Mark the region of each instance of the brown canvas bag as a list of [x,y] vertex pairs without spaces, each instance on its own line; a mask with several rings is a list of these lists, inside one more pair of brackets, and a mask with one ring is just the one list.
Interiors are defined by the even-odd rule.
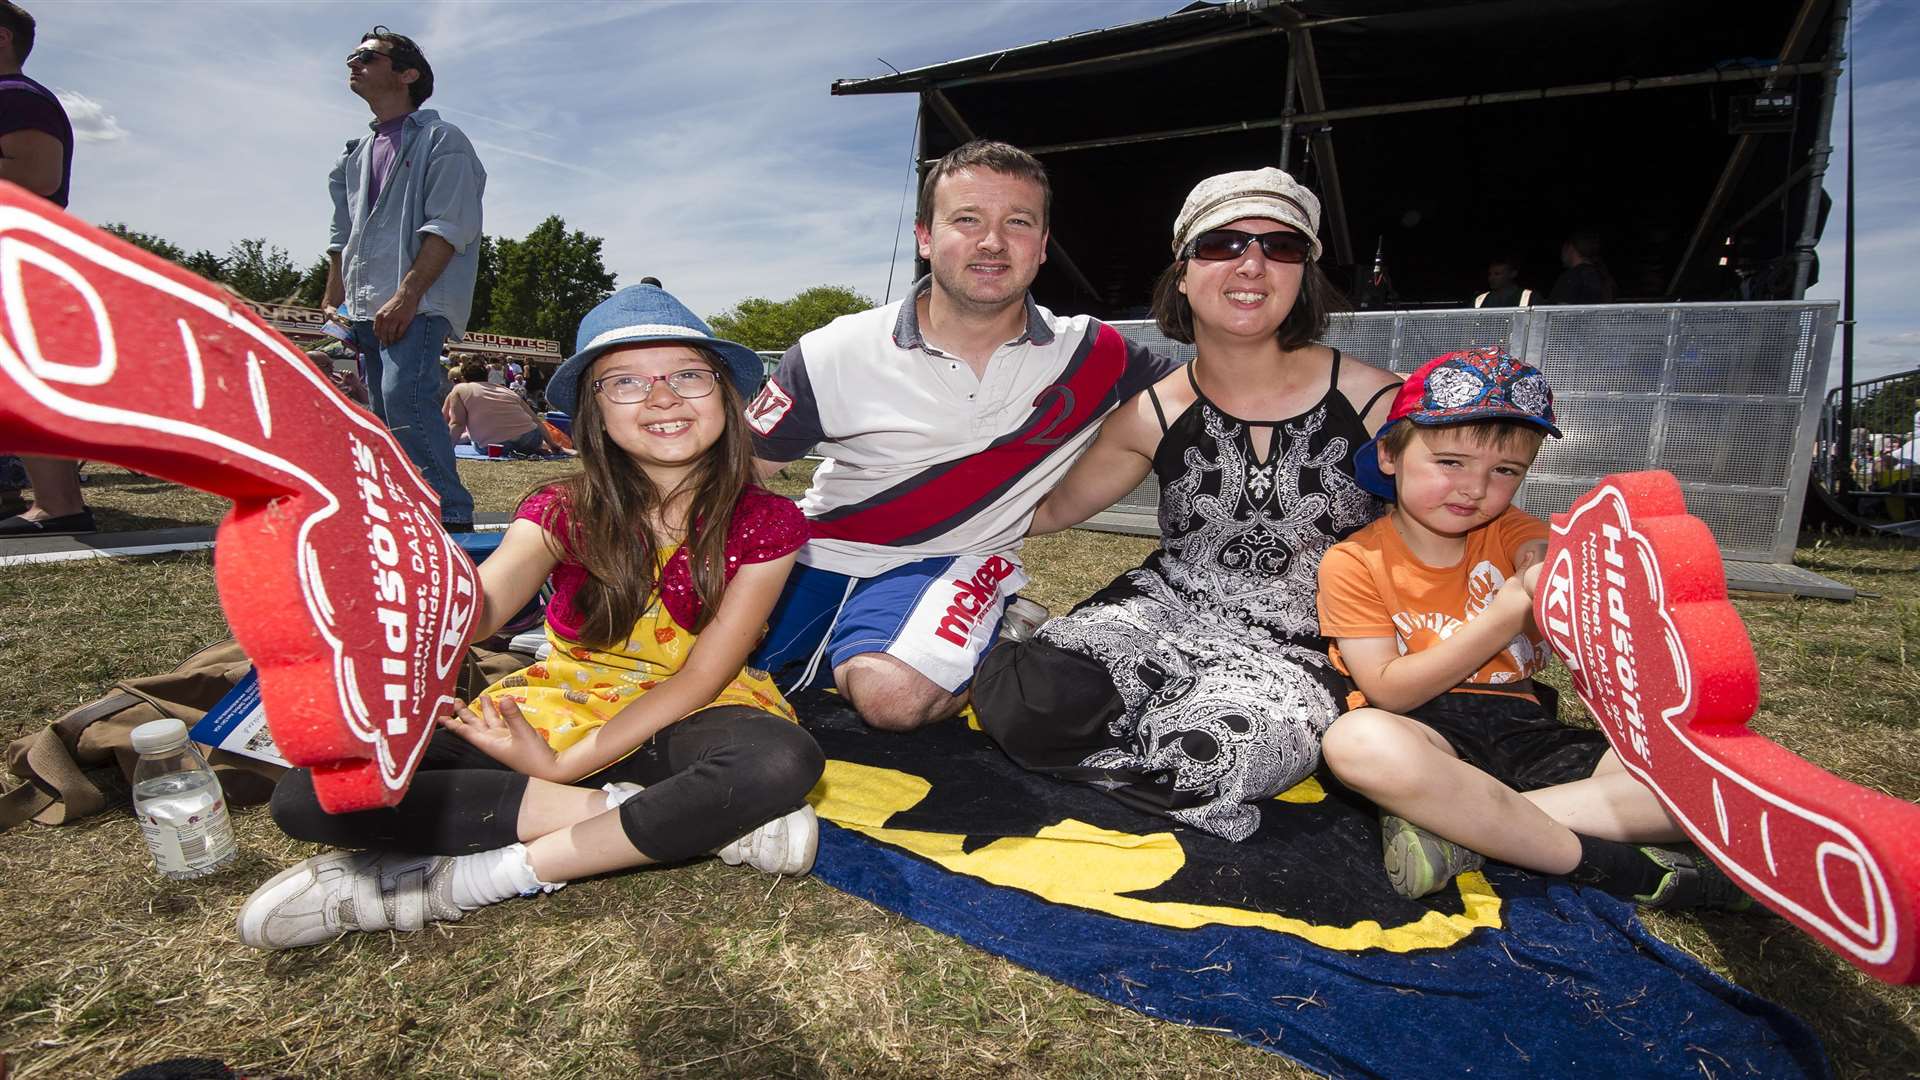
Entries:
[[[104,696],[67,713],[46,728],[10,742],[5,753],[6,770],[23,783],[0,795],[0,833],[30,818],[40,824],[61,825],[92,815],[129,800],[132,770],[139,756],[131,749],[131,731],[142,723],[171,716],[192,727],[251,669],[251,662],[231,638],[197,651],[172,672],[122,681]],[[232,806],[248,806],[266,802],[284,769],[265,761],[202,746]],[[456,693],[468,699],[495,680],[533,663],[529,655],[477,647],[470,648]]]

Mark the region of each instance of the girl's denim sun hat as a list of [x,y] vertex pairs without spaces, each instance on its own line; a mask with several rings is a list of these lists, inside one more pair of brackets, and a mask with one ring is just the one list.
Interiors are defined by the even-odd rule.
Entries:
[[637,285],[621,289],[593,309],[581,322],[576,341],[576,352],[561,364],[545,390],[549,402],[569,415],[576,415],[582,379],[598,356],[620,346],[643,343],[667,343],[706,347],[721,356],[743,401],[753,398],[763,380],[764,368],[761,358],[743,345],[715,337],[709,326],[665,290],[651,285]]

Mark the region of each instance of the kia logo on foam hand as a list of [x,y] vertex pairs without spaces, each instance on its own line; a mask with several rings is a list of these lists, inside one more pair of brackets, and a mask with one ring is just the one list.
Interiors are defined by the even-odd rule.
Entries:
[[956,590],[952,601],[935,632],[937,637],[963,648],[967,645],[980,614],[991,606],[997,595],[999,584],[1014,571],[1013,563],[998,555],[988,558],[970,579],[956,578],[950,583]]
[[479,610],[479,585],[471,563],[440,527],[438,499],[377,419],[343,397],[308,359],[231,295],[85,224],[11,184],[0,182],[0,448],[116,462],[234,500],[217,533],[216,579],[230,627],[259,669],[262,701],[275,742],[291,762],[312,767],[321,805],[335,812],[398,802],[439,713],[451,707],[454,679]]

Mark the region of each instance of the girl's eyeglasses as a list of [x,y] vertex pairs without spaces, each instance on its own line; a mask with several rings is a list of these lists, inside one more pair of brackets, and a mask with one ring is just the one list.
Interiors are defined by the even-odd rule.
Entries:
[[717,376],[712,370],[696,368],[655,376],[628,373],[611,376],[594,381],[591,388],[615,404],[630,404],[642,402],[650,397],[656,383],[664,382],[675,395],[682,399],[696,399],[712,394],[717,387]]
[[1233,229],[1216,229],[1199,234],[1188,244],[1185,257],[1211,261],[1221,261],[1240,257],[1256,239],[1266,259],[1282,263],[1297,264],[1306,262],[1312,248],[1312,239],[1304,234],[1286,230],[1255,234]]

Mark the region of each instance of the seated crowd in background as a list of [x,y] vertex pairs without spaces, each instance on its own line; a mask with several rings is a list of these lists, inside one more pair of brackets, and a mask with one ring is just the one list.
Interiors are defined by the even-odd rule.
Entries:
[[504,371],[476,359],[468,359],[460,367],[460,380],[449,392],[443,404],[443,413],[455,444],[466,441],[481,451],[494,444],[502,445],[507,453],[563,452],[563,448],[548,435],[544,422],[522,395],[510,387],[492,381],[492,373]]

